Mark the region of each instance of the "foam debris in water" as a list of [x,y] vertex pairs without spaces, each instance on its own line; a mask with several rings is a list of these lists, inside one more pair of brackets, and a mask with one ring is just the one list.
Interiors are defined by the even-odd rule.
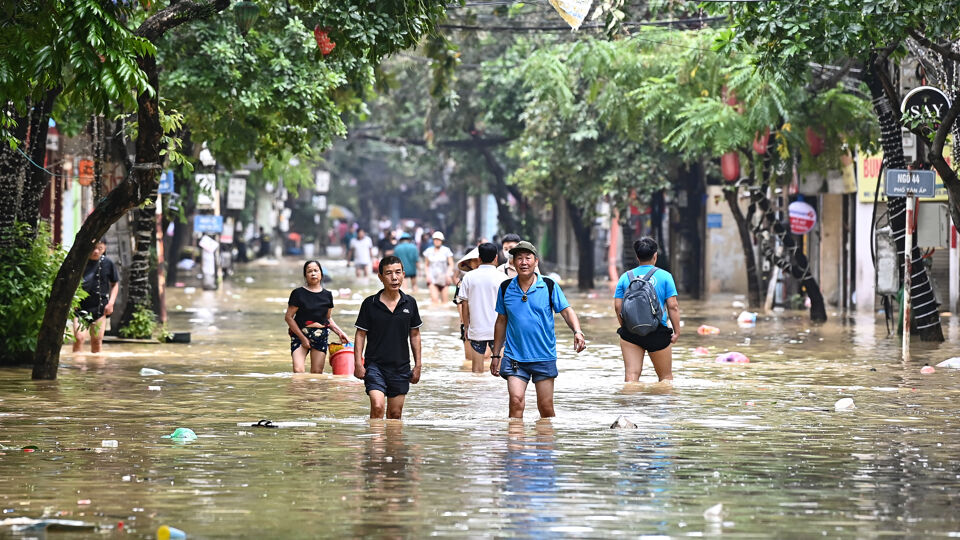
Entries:
[[948,359],[941,362],[936,365],[938,367],[945,367],[949,368],[960,369],[960,356],[954,357]]
[[612,429],[636,429],[637,425],[625,417],[626,416],[620,415],[610,427]]
[[836,402],[834,407],[836,411],[852,410],[856,409],[856,408],[853,398],[842,398]]
[[142,376],[151,376],[164,375],[164,372],[156,369],[150,368],[145,367],[140,370],[139,374]]
[[723,503],[718,503],[705,510],[703,514],[704,518],[710,521],[718,521],[722,519],[723,513]]

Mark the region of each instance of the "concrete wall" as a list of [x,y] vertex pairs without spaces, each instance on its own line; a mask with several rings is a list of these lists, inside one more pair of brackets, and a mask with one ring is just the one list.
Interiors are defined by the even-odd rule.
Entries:
[[[704,236],[705,240],[704,253],[705,291],[707,295],[715,293],[726,293],[747,294],[747,283],[744,254],[742,250],[736,225],[720,186],[707,186],[705,210],[707,217],[707,227]],[[741,208],[745,213],[748,201],[741,198]],[[720,227],[710,227],[716,224],[718,219]]]

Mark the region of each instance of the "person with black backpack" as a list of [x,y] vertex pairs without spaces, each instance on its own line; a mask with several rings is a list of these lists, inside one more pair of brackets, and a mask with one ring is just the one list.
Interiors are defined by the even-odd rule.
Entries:
[[626,382],[637,382],[641,374],[645,351],[649,355],[660,381],[672,380],[672,345],[678,341],[680,324],[676,285],[673,276],[665,270],[656,267],[659,247],[654,238],[644,237],[635,241],[633,246],[640,266],[624,273],[618,281],[614,297],[614,308],[620,324],[618,331],[624,362]]

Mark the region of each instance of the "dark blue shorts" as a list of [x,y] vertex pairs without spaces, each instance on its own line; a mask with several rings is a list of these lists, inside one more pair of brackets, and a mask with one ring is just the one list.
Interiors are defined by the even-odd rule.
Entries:
[[364,379],[366,393],[369,394],[371,390],[377,390],[383,393],[389,398],[407,394],[410,386],[410,378],[412,374],[410,367],[406,366],[398,368],[389,368],[374,364],[366,366],[366,373]]
[[501,360],[500,369],[500,376],[507,380],[510,376],[520,378],[528,382],[532,379],[534,383],[547,379],[556,378],[558,375],[556,360],[528,362],[520,362],[505,357]]
[[469,340],[471,346],[477,353],[481,354],[485,354],[488,346],[492,352],[495,341],[491,340]]
[[[306,327],[301,330],[310,343],[311,349],[323,352],[328,351],[328,338],[329,330],[325,328]],[[302,346],[300,339],[291,334],[291,353]]]

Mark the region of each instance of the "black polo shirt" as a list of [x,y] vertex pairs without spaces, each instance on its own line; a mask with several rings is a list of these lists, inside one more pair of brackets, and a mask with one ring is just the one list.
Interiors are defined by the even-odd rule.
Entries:
[[375,294],[366,298],[361,305],[355,326],[367,332],[364,356],[366,365],[376,364],[383,367],[409,369],[410,364],[409,333],[411,329],[419,328],[422,324],[415,299],[401,291],[401,297],[394,311],[390,311],[380,299],[383,289]]

